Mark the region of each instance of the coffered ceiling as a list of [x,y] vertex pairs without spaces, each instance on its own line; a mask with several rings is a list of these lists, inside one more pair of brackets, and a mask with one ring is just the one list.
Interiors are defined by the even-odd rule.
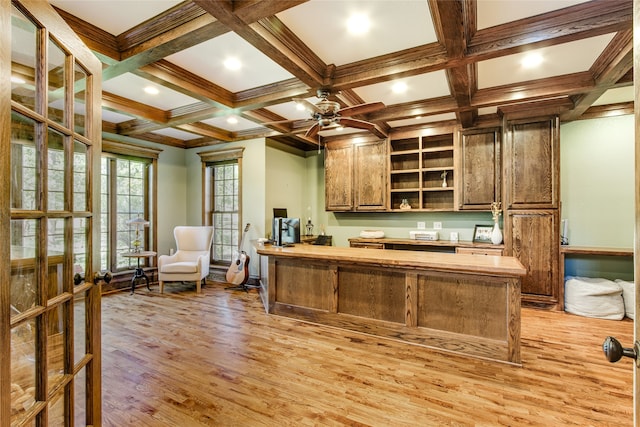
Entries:
[[[423,127],[435,122],[456,120],[465,128],[498,121],[502,113],[556,112],[566,121],[633,111],[632,60],[632,0],[460,0],[371,0],[278,0],[209,1],[141,0],[53,0],[49,1],[104,64],[103,87],[103,130],[106,138],[126,141],[143,140],[187,148],[269,136],[308,151],[343,134],[360,133],[382,137],[403,128]],[[333,124],[308,137],[304,134],[314,122],[309,111],[297,111],[295,97],[317,104],[316,90],[329,89],[331,99],[343,107],[382,102],[385,107],[356,110],[353,119],[374,124],[367,130],[347,126],[340,130]],[[346,27],[353,14],[367,19],[369,30],[362,34],[351,34]],[[539,66],[527,68],[521,62],[532,53],[538,54]],[[405,92],[393,92],[399,82],[405,87]],[[236,69],[226,68],[225,61],[235,61]],[[144,92],[147,87],[156,88],[157,95]]]

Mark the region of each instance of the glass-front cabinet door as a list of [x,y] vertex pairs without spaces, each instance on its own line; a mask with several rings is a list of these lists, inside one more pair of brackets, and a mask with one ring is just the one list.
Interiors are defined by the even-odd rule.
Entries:
[[1,45],[12,49],[0,49],[0,163],[1,244],[0,250],[0,426],[61,426],[100,425],[100,285],[93,282],[93,274],[99,267],[99,246],[94,244],[99,233],[97,204],[99,167],[101,123],[100,104],[101,77],[100,63],[80,41],[45,0],[1,1],[0,12]]

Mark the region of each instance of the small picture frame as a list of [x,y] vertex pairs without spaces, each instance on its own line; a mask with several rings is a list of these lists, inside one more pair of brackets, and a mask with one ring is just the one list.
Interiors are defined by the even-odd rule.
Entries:
[[491,238],[493,229],[493,225],[476,225],[474,231],[473,242],[482,243],[491,243]]

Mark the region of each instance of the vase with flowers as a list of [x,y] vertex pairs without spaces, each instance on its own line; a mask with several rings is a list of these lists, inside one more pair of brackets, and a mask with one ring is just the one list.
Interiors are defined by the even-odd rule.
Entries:
[[494,222],[494,226],[492,231],[491,240],[493,244],[498,244],[502,243],[503,235],[499,225],[499,219],[502,212],[501,202],[495,201],[491,203],[491,207],[492,217]]

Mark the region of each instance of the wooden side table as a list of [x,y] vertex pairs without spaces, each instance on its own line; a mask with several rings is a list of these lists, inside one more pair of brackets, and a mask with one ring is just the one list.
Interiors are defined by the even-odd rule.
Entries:
[[142,251],[138,252],[128,252],[121,255],[128,258],[137,258],[137,267],[135,270],[134,275],[131,282],[131,294],[133,294],[135,289],[136,280],[140,278],[144,278],[146,282],[146,286],[148,290],[150,290],[149,283],[149,279],[140,265],[140,260],[144,258],[152,257],[157,255],[157,253],[153,251]]

